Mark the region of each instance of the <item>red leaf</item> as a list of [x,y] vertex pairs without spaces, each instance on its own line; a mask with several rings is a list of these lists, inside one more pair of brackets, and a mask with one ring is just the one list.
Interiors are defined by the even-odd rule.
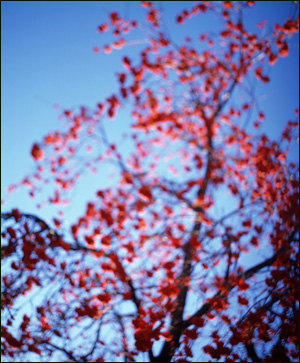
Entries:
[[167,270],[171,270],[175,265],[176,264],[172,261],[171,261],[164,263],[163,267]]
[[16,231],[11,227],[8,227],[7,229],[7,233],[9,234],[12,239],[16,239],[17,237]]
[[73,111],[68,110],[64,111],[64,115],[67,117],[72,117],[73,113],[71,112]]
[[142,1],[141,4],[142,7],[147,8],[148,8],[148,9],[152,7],[152,2],[148,1]]
[[36,346],[33,344],[32,344],[28,346],[28,350],[37,354],[41,356],[42,355],[42,351]]
[[101,209],[100,212],[101,216],[106,222],[108,226],[112,226],[114,221],[113,220],[112,216],[111,216],[110,212],[109,212],[105,210]]
[[239,279],[238,282],[238,287],[241,291],[245,291],[249,289],[250,285],[249,287],[249,283],[248,285],[243,279]]
[[251,228],[252,222],[251,220],[247,220],[247,221],[242,222],[242,225],[247,228]]
[[262,67],[258,67],[255,72],[255,74],[256,78],[260,80],[264,83],[268,83],[270,81],[269,77],[265,76],[262,75]]
[[11,346],[19,348],[20,347],[23,345],[22,342],[13,337],[10,333],[6,332],[6,333],[4,336],[2,332],[2,338],[3,336],[6,340]]
[[150,188],[146,186],[142,186],[139,190],[139,194],[141,198],[145,201],[149,202],[152,198],[152,194]]
[[231,1],[224,1],[223,4],[226,9],[231,9],[233,6]]
[[122,73],[118,75],[119,79],[119,81],[121,84],[125,84],[124,83],[126,79],[126,74],[124,73]]
[[131,63],[129,58],[125,56],[123,59],[123,64],[126,69],[130,70]]
[[272,66],[277,62],[278,58],[274,53],[270,53],[269,58],[269,64]]
[[98,27],[98,31],[102,33],[108,31],[109,28],[107,24],[103,24]]
[[12,209],[12,212],[11,213],[13,217],[14,217],[16,222],[18,222],[21,218],[22,217],[21,214],[18,209]]
[[90,236],[85,236],[85,240],[89,245],[93,245],[94,243],[94,239]]
[[105,45],[104,48],[104,53],[109,54],[112,52],[112,48],[108,45]]
[[193,317],[191,323],[195,325],[197,327],[203,327],[204,325],[204,319],[201,317]]
[[244,296],[243,298],[240,294],[238,297],[238,302],[242,305],[248,306],[249,302],[248,301]]
[[35,143],[32,148],[31,153],[32,157],[36,160],[38,161],[42,161],[44,158],[44,152],[39,145]]
[[190,339],[192,340],[196,340],[198,337],[197,330],[195,329],[187,329],[184,334]]
[[113,12],[110,14],[110,18],[112,25],[115,25],[121,22],[122,20],[119,16],[117,12]]
[[286,42],[285,41],[279,51],[280,56],[283,57],[287,57],[289,54],[289,50],[288,46]]
[[146,329],[140,329],[136,331],[134,335],[136,341],[135,342],[136,349],[142,352],[146,352],[152,349],[153,343],[151,340],[150,334],[152,332]]
[[182,16],[181,15],[177,16],[177,19],[176,20],[178,24],[183,24],[184,22],[184,20]]
[[101,294],[97,295],[97,298],[102,302],[107,304],[108,303],[111,301],[111,295],[107,293],[103,293],[105,294]]
[[102,236],[101,243],[106,246],[110,246],[111,242],[111,236],[108,235],[103,237]]

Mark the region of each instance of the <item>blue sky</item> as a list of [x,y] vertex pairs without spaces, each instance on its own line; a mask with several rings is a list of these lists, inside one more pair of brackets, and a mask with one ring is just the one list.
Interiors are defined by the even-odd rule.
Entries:
[[[19,181],[33,168],[33,162],[30,157],[30,151],[33,143],[40,141],[47,132],[61,128],[58,116],[60,112],[53,107],[57,103],[64,109],[86,106],[93,107],[113,92],[116,85],[115,73],[120,69],[119,63],[124,54],[128,53],[132,56],[139,48],[126,48],[108,55],[102,53],[94,54],[92,50],[94,46],[103,46],[110,38],[109,34],[100,35],[96,28],[105,21],[109,12],[116,11],[130,19],[145,17],[145,12],[136,1],[50,1],[3,1],[1,5],[1,60],[2,64],[1,77],[2,92],[1,97],[1,189],[2,199],[6,194],[6,188],[11,184]],[[266,114],[267,118],[261,130],[276,138],[287,120],[293,117],[293,109],[298,106],[299,90],[299,55],[297,46],[298,36],[291,38],[290,57],[280,60],[270,71],[271,83],[262,87],[258,85],[256,91],[261,108]],[[184,28],[175,24],[175,16],[182,9],[191,8],[194,2],[190,1],[159,1],[159,6],[164,9],[164,19],[173,38],[180,41],[186,36],[193,36],[210,29],[211,22],[214,18],[204,16],[191,19]],[[276,21],[282,22],[291,11],[292,7],[291,2],[284,1],[274,2],[261,1],[247,13],[245,20],[252,28],[266,18],[270,27]],[[16,207],[28,212],[35,212],[35,202],[28,198],[24,190],[20,190],[7,201],[4,210]],[[92,198],[99,185],[94,184],[89,190],[76,196],[74,204],[78,210],[83,208],[79,214],[84,211],[86,200]],[[292,150],[293,158],[298,152],[296,144]],[[111,132],[114,138],[114,128]]]
[[[99,35],[96,28],[107,20],[108,13],[116,11],[130,19],[145,17],[145,12],[136,1],[1,1],[1,8],[1,106],[1,197],[6,198],[6,190],[9,185],[16,183],[33,170],[34,163],[29,155],[33,143],[38,142],[51,130],[59,129],[61,124],[57,116],[62,112],[54,108],[55,104],[61,105],[61,109],[75,109],[81,106],[94,107],[112,93],[117,85],[115,73],[120,70],[120,60],[126,53],[133,57],[140,48],[125,47],[123,51],[116,51],[109,55],[92,53],[94,45],[101,47],[109,41],[110,34]],[[279,60],[274,68],[269,69],[271,82],[267,85],[256,84],[256,92],[261,109],[266,113],[266,120],[260,130],[277,139],[285,123],[294,117],[294,109],[298,107],[299,91],[299,61],[298,36],[294,36],[290,41],[290,57]],[[193,1],[159,1],[160,5],[164,10],[164,19],[173,38],[180,42],[185,36],[198,37],[199,32],[215,29],[215,16],[204,16],[193,18],[183,27],[175,24],[175,16],[183,9],[193,7]],[[252,28],[266,18],[270,27],[277,21],[283,22],[291,10],[291,2],[283,1],[270,2],[261,0],[253,9],[249,9],[245,22]],[[92,200],[101,183],[110,183],[105,173],[94,176],[88,175],[80,181],[72,197],[72,207],[67,214],[72,220],[85,212],[87,200]],[[36,210],[36,201],[29,198],[25,189],[21,189],[9,198],[1,210],[5,211],[16,207],[24,212],[37,214],[49,220],[53,216],[50,209]],[[126,130],[120,118],[112,123],[108,122],[111,140],[119,136],[119,128]],[[294,159],[298,159],[298,144],[294,144],[290,157]]]

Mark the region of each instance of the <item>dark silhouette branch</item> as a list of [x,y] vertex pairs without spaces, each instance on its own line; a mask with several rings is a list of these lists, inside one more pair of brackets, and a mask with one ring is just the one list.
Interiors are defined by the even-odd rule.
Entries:
[[86,360],[79,360],[70,352],[64,348],[62,347],[60,347],[55,344],[51,343],[47,341],[42,341],[41,344],[48,345],[57,350],[62,352],[66,354],[69,358],[70,359],[75,362],[83,362]]
[[[177,347],[178,348],[181,335],[184,329],[182,329],[183,322],[183,314],[187,296],[189,285],[186,280],[190,278],[192,270],[193,253],[192,248],[189,242],[186,242],[183,248],[184,258],[182,271],[178,278],[179,282],[180,290],[175,302],[175,307],[172,316],[170,328],[170,333],[172,334],[173,338],[171,342],[165,342],[159,355],[150,361],[160,361],[167,362],[171,360]],[[197,196],[198,199],[204,199],[207,189],[211,179],[211,164],[213,160],[214,147],[213,144],[213,133],[212,131],[213,123],[215,119],[227,103],[228,99],[226,99],[222,102],[219,102],[219,105],[212,117],[208,118],[205,114],[202,105],[199,101],[195,101],[197,107],[202,114],[204,120],[206,125],[207,147],[208,154],[207,155],[207,163],[205,173],[203,180],[203,185],[198,189]],[[193,207],[196,213],[195,223],[190,236],[199,235],[202,223],[200,215],[204,211],[196,206],[197,207]],[[229,89],[229,93],[230,95],[233,91],[237,82],[235,78]],[[211,308],[209,304],[207,306],[203,306],[203,310],[202,315],[208,312]],[[191,86],[191,92],[195,95],[194,91]]]
[[251,343],[247,343],[246,341],[245,346],[249,357],[251,358],[252,362],[261,362],[261,360],[258,356],[256,352],[253,344]]
[[[239,275],[238,274],[238,279],[242,279],[247,280],[259,271],[266,267],[271,266],[276,260],[279,254],[282,250],[280,250],[268,259],[258,264],[247,270]],[[205,303],[197,312],[193,314],[193,316],[186,320],[182,323],[182,329],[184,330],[191,325],[192,325],[192,321],[194,317],[200,317],[204,315],[210,311],[211,307],[210,303]],[[224,296],[224,293],[223,293],[219,291],[212,299]],[[233,288],[237,287],[234,285],[227,285],[227,292],[230,292]]]

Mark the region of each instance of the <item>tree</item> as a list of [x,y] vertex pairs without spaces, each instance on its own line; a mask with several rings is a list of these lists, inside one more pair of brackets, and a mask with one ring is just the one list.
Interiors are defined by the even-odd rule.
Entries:
[[[193,361],[199,356],[211,361],[297,361],[299,324],[298,203],[299,196],[298,163],[290,160],[288,149],[297,135],[298,113],[286,125],[278,143],[258,131],[265,117],[261,109],[254,111],[256,103],[255,95],[247,89],[247,81],[255,79],[263,85],[270,81],[268,71],[281,58],[289,55],[288,41],[298,30],[298,18],[292,16],[268,32],[262,23],[253,33],[247,30],[242,18],[255,1],[200,2],[177,16],[176,22],[183,26],[194,16],[203,17],[212,12],[219,14],[221,29],[216,35],[200,34],[200,46],[187,39],[183,45],[176,44],[165,31],[160,11],[150,2],[143,1],[148,27],[146,41],[136,60],[125,55],[118,75],[119,88],[93,109],[65,110],[63,114],[66,130],[49,133],[40,143],[34,143],[30,154],[36,163],[36,172],[21,181],[34,197],[41,186],[52,191],[51,180],[56,188],[49,198],[49,204],[63,206],[84,169],[94,169],[108,162],[114,167],[115,175],[111,187],[99,189],[94,201],[88,202],[85,213],[66,232],[62,226],[63,214],[57,215],[49,222],[41,217],[15,209],[2,213],[2,256],[3,266],[1,303],[3,314],[2,337],[2,356],[8,359],[41,359],[77,362],[125,361]],[[128,21],[113,11],[106,23],[99,26],[99,33],[113,30],[113,43],[102,48],[106,54],[129,43],[126,39],[145,27],[139,20]],[[106,130],[107,124],[112,120],[118,128],[118,112],[126,107],[131,109],[131,123],[125,151],[121,145],[110,143]],[[87,148],[93,150],[88,161],[83,151]],[[29,296],[31,309],[24,305]],[[245,102],[238,101],[241,93]]]

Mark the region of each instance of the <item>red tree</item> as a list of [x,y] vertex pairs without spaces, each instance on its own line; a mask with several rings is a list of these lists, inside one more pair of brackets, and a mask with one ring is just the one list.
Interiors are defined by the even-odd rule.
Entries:
[[[55,216],[52,223],[17,209],[2,214],[2,258],[4,265],[2,279],[2,355],[11,361],[20,357],[33,360],[41,357],[63,361],[138,361],[143,357],[152,361],[194,361],[200,356],[210,361],[298,361],[298,268],[298,165],[288,160],[288,148],[296,136],[298,124],[296,117],[287,123],[278,143],[259,133],[259,125],[264,119],[264,113],[259,109],[256,117],[253,111],[255,99],[253,94],[247,94],[246,80],[255,78],[263,83],[269,82],[268,71],[278,59],[289,55],[288,41],[298,30],[298,18],[285,19],[268,33],[260,25],[257,32],[249,32],[241,19],[255,1],[232,2],[228,1],[216,2],[203,1],[178,15],[176,21],[183,26],[192,16],[203,17],[212,12],[219,14],[222,30],[214,36],[200,35],[200,45],[187,41],[182,45],[176,44],[164,33],[161,12],[150,2],[142,2],[150,31],[139,55],[135,60],[125,56],[118,76],[119,88],[94,109],[64,110],[66,130],[49,133],[42,142],[33,144],[31,154],[36,163],[36,172],[19,183],[29,187],[31,195],[38,193],[40,186],[54,180],[55,190],[48,202],[57,205],[64,204],[84,168],[93,169],[109,163],[115,167],[115,182],[111,187],[98,191],[94,201],[88,203],[85,213],[64,233],[61,225],[63,217]],[[112,44],[103,46],[103,50],[108,53],[127,44],[127,38],[145,27],[140,21],[121,19],[118,13],[111,13],[107,23],[99,26],[99,32],[113,31],[115,38]],[[110,143],[105,129],[108,119],[118,124],[118,111],[125,106],[131,108],[130,134],[124,151],[121,145]],[[100,152],[93,151],[88,162],[81,151],[101,144]],[[22,307],[28,297],[32,300],[31,308]],[[255,131],[251,133],[246,130],[247,124],[253,124]],[[216,210],[219,205],[227,207],[222,215]],[[244,94],[245,103],[238,102],[238,94]]]

